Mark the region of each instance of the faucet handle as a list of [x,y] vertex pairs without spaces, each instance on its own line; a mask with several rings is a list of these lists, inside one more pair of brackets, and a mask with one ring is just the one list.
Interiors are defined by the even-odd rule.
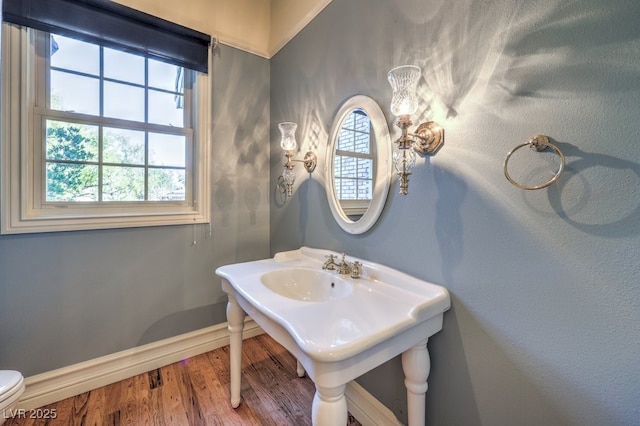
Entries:
[[335,270],[336,263],[335,262],[335,256],[332,254],[331,254],[323,256],[327,259],[323,265],[322,269]]
[[361,271],[362,263],[358,261],[354,261],[351,268],[351,278],[356,278],[354,279],[360,278],[361,274]]

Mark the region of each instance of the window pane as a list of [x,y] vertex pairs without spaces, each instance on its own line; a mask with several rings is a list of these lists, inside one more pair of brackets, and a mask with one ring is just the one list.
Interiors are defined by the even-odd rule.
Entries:
[[369,133],[361,133],[357,132],[354,133],[355,137],[355,144],[354,151],[358,153],[365,154],[369,154],[369,148],[370,144],[369,139]]
[[111,128],[103,128],[103,162],[108,163],[133,164],[144,165],[145,159],[145,132],[125,129]]
[[354,135],[353,131],[342,128],[339,135],[338,146],[338,150],[354,151]]
[[58,121],[46,120],[46,158],[49,160],[66,160],[86,162],[98,160],[98,126],[94,126]]
[[360,200],[371,200],[372,198],[372,181],[370,180],[359,180],[357,184],[358,186],[357,199]]
[[51,50],[51,66],[99,76],[99,46],[59,35],[51,34],[50,42]]
[[184,92],[183,75],[182,68],[177,66],[151,59],[148,60],[149,78],[149,86],[160,89],[182,93]]
[[348,115],[343,121],[339,136],[337,149],[347,151],[356,152],[362,154],[370,154],[370,119],[362,110],[356,110]]
[[144,122],[144,109],[145,105],[144,94],[144,89],[124,84],[109,82],[104,82],[104,116],[109,117]]
[[356,181],[351,179],[342,179],[340,184],[341,186],[341,190],[339,195],[339,199],[344,200],[356,200]]
[[153,90],[149,90],[149,122],[157,124],[170,125],[174,127],[183,127],[184,118],[183,101],[183,96],[166,93]]
[[149,201],[185,201],[185,170],[151,169],[149,171]]
[[99,115],[99,81],[97,78],[81,76],[76,74],[52,70],[51,73],[51,82],[50,101],[51,109],[81,113],[95,115]]
[[356,158],[352,157],[341,156],[341,172],[340,176],[345,177],[356,177],[357,173],[357,168]]
[[362,111],[359,110],[353,113],[355,119],[354,128],[358,131],[363,132],[370,133],[370,120],[368,116]]
[[342,128],[351,129],[355,128],[354,127],[355,120],[354,113],[352,112],[345,118],[343,123]]
[[145,62],[143,57],[120,51],[108,48],[104,48],[104,73],[105,77],[137,84],[144,85],[145,81]]
[[172,135],[153,133],[149,133],[149,164],[157,166],[167,166],[184,167],[185,165],[186,147],[186,136]]
[[98,165],[54,163],[47,163],[46,170],[46,201],[51,202],[86,202],[97,201],[98,185]]
[[105,166],[103,169],[103,186],[102,193],[103,201],[140,201],[144,200],[144,168],[125,167],[113,166]]
[[359,158],[358,161],[357,177],[359,178],[372,179],[372,174],[373,160],[369,159]]

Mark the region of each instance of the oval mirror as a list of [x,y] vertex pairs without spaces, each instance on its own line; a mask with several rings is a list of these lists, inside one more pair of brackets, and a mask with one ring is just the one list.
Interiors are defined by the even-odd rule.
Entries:
[[345,101],[338,111],[334,119],[330,135],[326,161],[328,179],[327,197],[333,216],[340,227],[350,234],[359,234],[368,230],[376,223],[384,207],[388,194],[391,178],[391,144],[388,126],[382,110],[374,100],[366,96],[356,95]]

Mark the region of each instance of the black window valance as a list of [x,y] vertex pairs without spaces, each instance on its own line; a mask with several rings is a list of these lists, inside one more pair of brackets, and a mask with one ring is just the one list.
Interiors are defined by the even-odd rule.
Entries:
[[205,73],[208,71],[208,49],[211,37],[205,34],[148,14],[108,0],[2,0],[3,20],[12,23],[76,38],[95,43],[136,53]]

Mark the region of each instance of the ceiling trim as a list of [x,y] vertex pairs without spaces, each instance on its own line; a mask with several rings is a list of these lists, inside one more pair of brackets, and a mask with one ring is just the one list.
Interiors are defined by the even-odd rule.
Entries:
[[125,5],[216,37],[220,43],[269,59],[277,53],[322,11],[333,0],[235,0],[231,2],[224,0],[191,0],[176,7],[174,0],[113,0]]
[[291,40],[323,10],[333,0],[317,0],[312,2],[311,8],[305,11],[304,16],[298,16],[294,15],[288,16],[281,11],[271,9],[270,35],[269,40],[268,53],[267,57],[271,58]]

